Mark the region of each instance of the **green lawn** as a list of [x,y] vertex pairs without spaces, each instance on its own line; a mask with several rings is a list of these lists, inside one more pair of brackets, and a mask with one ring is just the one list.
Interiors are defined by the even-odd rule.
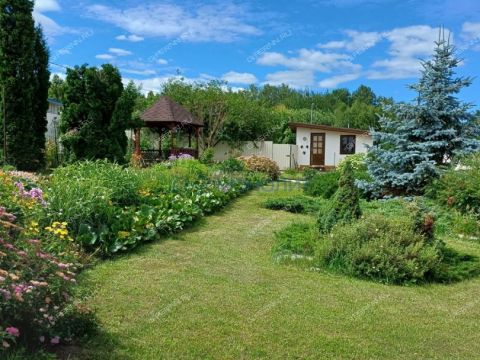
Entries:
[[[307,219],[301,215],[263,209],[260,204],[268,197],[287,194],[283,191],[273,192],[258,190],[238,200],[222,212],[204,219],[193,228],[162,241],[145,246],[130,255],[101,263],[83,275],[83,284],[95,289],[89,303],[97,312],[104,332],[85,345],[81,358],[96,359],[293,359],[315,359],[324,358],[347,359],[477,359],[480,353],[480,278],[455,284],[403,287],[387,286],[317,271],[273,263],[270,253],[274,232],[289,222]],[[480,256],[480,246],[457,240],[450,245]]]

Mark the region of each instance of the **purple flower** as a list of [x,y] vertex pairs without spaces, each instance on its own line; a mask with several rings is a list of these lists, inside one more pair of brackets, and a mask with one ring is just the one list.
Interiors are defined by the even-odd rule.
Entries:
[[0,294],[2,294],[5,300],[7,300],[11,299],[11,293],[8,291],[4,289],[0,289]]
[[50,341],[51,344],[56,345],[60,343],[60,338],[58,336],[54,336],[56,337],[53,337]]
[[186,154],[180,153],[177,158],[183,160],[193,159],[194,157],[188,154]]

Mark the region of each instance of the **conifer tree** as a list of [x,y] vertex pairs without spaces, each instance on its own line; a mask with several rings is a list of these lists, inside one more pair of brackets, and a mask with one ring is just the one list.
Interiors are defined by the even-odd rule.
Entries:
[[419,82],[411,87],[419,93],[414,104],[396,104],[385,110],[395,115],[393,120],[385,117],[380,120],[382,130],[372,132],[374,144],[369,150],[368,167],[373,183],[360,182],[359,186],[374,196],[397,195],[422,193],[423,189],[438,173],[438,167],[449,164],[454,156],[467,154],[480,148],[478,138],[479,130],[473,115],[470,111],[472,105],[460,101],[456,96],[463,88],[471,85],[471,79],[455,77],[455,69],[461,60],[456,57],[454,47],[444,38],[437,41],[432,60],[422,62],[423,68]]
[[330,232],[333,227],[337,224],[346,224],[357,219],[361,216],[360,200],[359,192],[355,184],[354,173],[351,163],[347,160],[344,167],[342,169],[338,184],[339,186],[332,200],[326,208],[321,210],[317,221],[320,232],[324,234]]
[[127,141],[125,130],[131,127],[133,109],[137,92],[132,89],[133,85],[124,90],[120,73],[114,66],[107,64],[100,68],[83,66],[67,70],[67,76],[65,84],[65,98],[60,127],[62,134],[61,140],[64,147],[67,159],[71,161],[85,159],[107,159],[119,162],[123,162],[126,151]]
[[[36,29],[32,15],[34,2],[27,0],[0,0],[0,79],[1,105],[0,120],[2,127],[2,140],[6,138],[7,152],[6,161],[21,170],[36,170],[42,167],[44,162],[43,150],[45,146],[45,139],[48,83],[48,53],[41,29]],[[4,125],[7,130],[3,133]]]
[[50,71],[48,70],[49,56],[48,48],[44,38],[42,29],[38,26],[35,30],[35,53],[34,60],[35,95],[33,99],[33,109],[34,120],[33,129],[35,141],[32,145],[33,147],[31,156],[38,162],[39,167],[43,167],[45,163],[45,143],[46,141],[45,134],[47,130],[47,124],[48,98]]

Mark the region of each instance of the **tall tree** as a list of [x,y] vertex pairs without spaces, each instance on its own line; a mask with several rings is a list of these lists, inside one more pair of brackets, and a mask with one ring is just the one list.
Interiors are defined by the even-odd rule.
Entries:
[[55,74],[52,78],[50,82],[49,90],[48,95],[49,97],[59,101],[62,102],[64,101],[65,93],[65,82],[59,75]]
[[136,107],[137,101],[141,96],[139,89],[135,86],[133,82],[130,82],[124,90],[116,103],[109,128],[108,133],[111,139],[109,153],[109,157],[116,162],[120,163],[124,162],[128,144],[128,139],[125,132],[126,129],[136,128],[141,126],[142,122],[137,114],[133,114]]
[[[43,156],[46,109],[44,112],[46,100],[45,83],[45,77],[48,84],[48,54],[41,30],[35,28],[33,17],[33,1],[25,0],[0,0],[0,89],[2,97],[2,110],[0,114],[3,129],[2,136],[6,140],[7,154],[6,161],[22,170],[36,170],[43,166]],[[39,110],[43,113],[35,113]]]
[[471,84],[471,78],[460,78],[455,76],[455,69],[461,61],[456,57],[454,47],[444,39],[437,41],[433,58],[422,63],[423,67],[420,82],[410,87],[419,93],[414,103],[394,105],[392,109],[396,116],[392,119],[385,118],[381,119],[382,131],[373,132],[374,145],[370,150],[368,167],[374,181],[370,183],[362,183],[361,186],[377,195],[419,193],[437,174],[439,165],[449,164],[453,156],[467,154],[480,148],[478,137],[479,129],[471,112],[471,104],[461,102],[456,96],[463,88]]
[[42,166],[45,164],[45,134],[47,130],[47,113],[49,105],[48,100],[49,85],[50,71],[48,70],[49,56],[49,52],[44,38],[42,29],[38,26],[35,30],[35,48],[34,67],[35,89],[35,95],[33,99],[33,105],[32,109],[34,117],[34,121],[33,128],[35,141],[32,156],[39,161]]
[[67,157],[70,161],[84,159],[106,159],[118,161],[122,161],[125,154],[125,130],[129,128],[133,107],[129,94],[122,97],[123,87],[121,76],[117,68],[108,64],[98,68],[85,65],[67,70],[67,76],[65,86],[64,110],[62,114],[60,128],[62,134],[61,141],[64,146]]

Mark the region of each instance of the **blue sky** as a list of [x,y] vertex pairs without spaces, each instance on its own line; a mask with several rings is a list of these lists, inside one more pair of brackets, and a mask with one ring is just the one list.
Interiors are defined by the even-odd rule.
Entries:
[[[35,20],[43,25],[51,50],[51,63],[51,72],[64,73],[64,67],[82,64],[98,65],[108,62],[119,67],[124,78],[142,85],[145,91],[157,91],[168,78],[181,76],[190,81],[202,81],[212,79],[224,79],[234,88],[240,88],[252,83],[259,85],[285,83],[295,87],[323,91],[343,87],[354,89],[363,84],[372,87],[377,94],[391,96],[397,100],[411,100],[415,95],[406,87],[419,76],[419,59],[427,59],[432,52],[433,42],[438,36],[438,27],[442,26],[449,32],[464,61],[458,71],[461,76],[478,76],[480,71],[480,0],[315,0],[215,1],[164,1],[40,0],[36,0]],[[464,99],[480,106],[480,77],[460,95]]]

